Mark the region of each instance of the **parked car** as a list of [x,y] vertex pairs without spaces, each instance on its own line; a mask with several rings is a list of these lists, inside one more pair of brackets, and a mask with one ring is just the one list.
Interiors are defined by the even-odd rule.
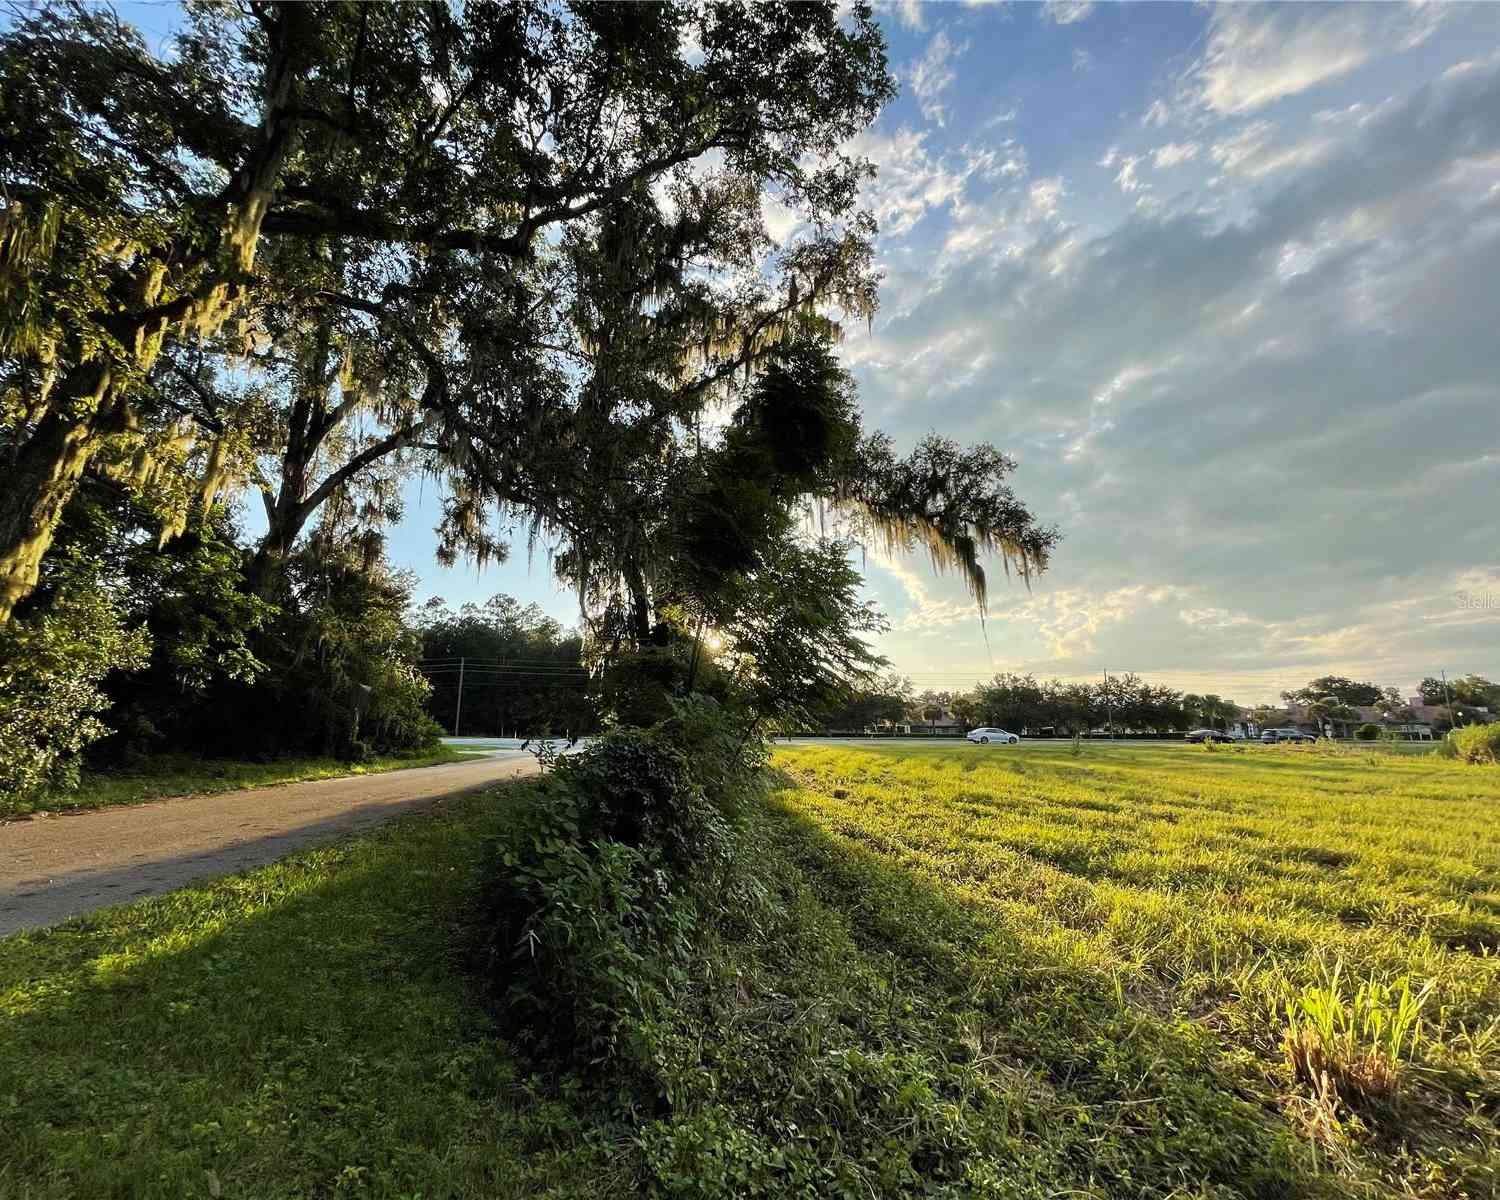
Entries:
[[1189,731],[1184,736],[1187,743],[1199,744],[1206,741],[1221,742],[1230,742],[1238,740],[1234,734],[1223,731],[1203,728]]
[[966,736],[970,742],[978,744],[987,744],[991,742],[1002,744],[1017,744],[1021,740],[1019,736],[1001,729],[993,727],[979,727],[969,732]]
[[1318,738],[1301,730],[1292,728],[1274,728],[1263,731],[1260,738],[1261,742],[1269,744],[1280,742],[1315,742]]

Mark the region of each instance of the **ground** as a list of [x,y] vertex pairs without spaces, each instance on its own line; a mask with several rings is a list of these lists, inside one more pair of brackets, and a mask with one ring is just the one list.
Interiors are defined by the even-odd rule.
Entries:
[[445,798],[537,770],[536,758],[528,753],[498,747],[456,755],[436,765],[394,772],[317,779],[264,788],[176,798],[83,814],[45,815],[0,826],[0,938],[21,929],[45,926],[108,905],[143,896],[161,895],[191,882],[273,862],[298,849],[370,828],[399,814],[429,806]]
[[245,789],[423,767],[461,760],[465,748],[443,744],[424,751],[378,757],[366,763],[354,764],[332,758],[295,757],[265,762],[200,758],[188,755],[158,755],[106,772],[85,772],[77,788],[22,800],[0,796],[0,822],[46,812],[75,813],[175,797],[197,796]]
[[[1495,1195],[1500,1066],[1500,773],[1433,759],[1276,748],[1094,747],[785,747],[775,758],[782,780],[763,817],[779,878],[797,878],[796,931],[771,960],[792,1012],[777,1052],[811,1054],[806,1038],[898,1030],[910,1043],[841,1052],[835,1083],[898,1057],[914,1074],[890,1102],[941,1119],[942,1138],[987,1147],[970,1194],[1028,1196]],[[648,1169],[639,1142],[594,1106],[586,1083],[537,1074],[501,1035],[463,956],[476,868],[515,794],[502,788],[266,868],[1,942],[0,1196],[466,1196],[693,1194],[688,1184]],[[1323,987],[1336,966],[1350,1002],[1358,984],[1432,985],[1394,1096],[1331,1104],[1295,1075],[1283,1046],[1288,1004]],[[930,1077],[963,1085],[952,1095],[922,1091]]]

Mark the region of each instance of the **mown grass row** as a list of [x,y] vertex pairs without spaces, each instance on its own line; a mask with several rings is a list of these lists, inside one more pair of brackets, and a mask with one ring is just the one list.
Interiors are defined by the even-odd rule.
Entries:
[[[1243,1092],[1277,1108],[1348,1184],[1415,1194],[1490,1195],[1496,1187],[1500,1059],[1500,779],[1490,770],[1429,759],[1259,748],[1241,754],[1161,748],[1072,753],[1062,748],[1027,748],[1022,754],[948,746],[860,751],[800,747],[777,755],[792,784],[783,800],[844,844],[860,847],[970,907],[979,919],[1018,943],[1023,960],[1085,979],[1110,980],[1140,1009],[1210,1036],[1214,1061]],[[1405,987],[1409,999],[1426,991],[1396,1055],[1403,1086],[1376,1086],[1375,1076],[1311,1078],[1295,1047],[1312,1014],[1338,1004],[1358,1030],[1349,1045],[1360,1053],[1389,1037]]]

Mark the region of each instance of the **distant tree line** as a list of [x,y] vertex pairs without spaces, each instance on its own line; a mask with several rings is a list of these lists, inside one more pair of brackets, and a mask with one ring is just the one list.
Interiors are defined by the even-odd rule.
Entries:
[[422,646],[421,670],[431,685],[426,710],[447,732],[475,736],[582,734],[592,732],[599,726],[597,689],[585,664],[582,635],[543,613],[534,603],[523,607],[510,596],[496,595],[482,605],[467,602],[454,612],[440,597],[429,600],[412,615]]
[[[1068,735],[1109,728],[1118,732],[1167,733],[1202,727],[1225,729],[1245,716],[1262,728],[1288,720],[1289,704],[1314,723],[1357,720],[1357,708],[1375,708],[1384,722],[1399,724],[1416,720],[1408,700],[1396,688],[1330,675],[1282,693],[1283,706],[1263,704],[1248,709],[1216,694],[1197,695],[1150,683],[1131,672],[1091,681],[1039,680],[1029,674],[1002,673],[968,691],[915,690],[908,679],[889,672],[817,715],[823,728],[857,731],[887,723],[931,723],[950,715],[966,729],[987,724],[1020,733]],[[1451,696],[1454,724],[1484,720],[1500,711],[1500,686],[1472,673],[1452,680],[1424,679],[1418,688],[1424,704],[1446,707]],[[1435,723],[1440,731],[1448,726],[1446,716]]]
[[1038,680],[1031,674],[1002,673],[968,691],[914,691],[907,680],[888,674],[847,702],[821,714],[828,729],[861,729],[886,721],[924,722],[950,714],[966,728],[990,725],[1021,733],[1050,732],[1065,736],[1109,727],[1121,732],[1166,733],[1202,725],[1221,728],[1239,716],[1239,706],[1216,695],[1197,695],[1150,683],[1131,672],[1093,681]]

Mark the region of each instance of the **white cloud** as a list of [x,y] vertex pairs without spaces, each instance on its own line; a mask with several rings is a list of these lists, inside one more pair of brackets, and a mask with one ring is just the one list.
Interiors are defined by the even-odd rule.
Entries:
[[1088,50],[1075,47],[1072,52],[1072,65],[1075,72],[1089,70],[1093,63],[1093,56]]
[[1039,14],[1040,19],[1060,25],[1070,25],[1087,19],[1095,8],[1094,0],[1045,0]]
[[1309,167],[1328,158],[1341,143],[1346,133],[1337,121],[1320,123],[1322,132],[1295,142],[1275,142],[1276,125],[1265,121],[1257,121],[1243,127],[1232,135],[1214,143],[1209,150],[1210,159],[1227,172],[1249,178],[1258,178],[1289,169]]
[[[1075,675],[1102,664],[1168,679],[1198,675],[1194,687],[1251,702],[1330,670],[1406,687],[1438,665],[1500,674],[1500,611],[1460,607],[1458,592],[1497,591],[1500,470],[1500,345],[1493,336],[1500,302],[1500,65],[1463,71],[1387,101],[1378,92],[1315,121],[1248,121],[1186,143],[1223,174],[1221,206],[1182,204],[1099,231],[1066,222],[1073,199],[1047,179],[1010,180],[922,148],[953,179],[944,250],[926,258],[915,248],[893,271],[894,306],[848,350],[872,419],[905,443],[937,424],[963,438],[992,440],[1018,458],[1017,492],[1066,535],[1051,570],[1026,591],[994,581],[988,645],[1010,667]],[[880,647],[905,667],[988,673],[988,650],[960,586],[952,580],[924,581],[924,598]],[[1157,153],[1124,143],[1100,157],[1112,178],[1137,185]]]
[[1221,5],[1211,10],[1208,40],[1203,56],[1191,72],[1194,100],[1220,117],[1243,115],[1349,74],[1378,56],[1415,47],[1427,38],[1443,18],[1442,6],[1351,4]]
[[956,45],[940,30],[931,40],[923,57],[909,68],[909,78],[923,116],[941,126],[945,124],[946,109],[942,101],[943,94],[954,82],[956,75],[952,62],[969,48],[967,41]]
[[919,32],[925,30],[925,22],[922,10],[922,0],[895,0],[895,7],[900,23],[909,29]]
[[778,244],[784,243],[802,222],[800,216],[772,193],[763,193],[761,200],[762,217],[769,235]]
[[1172,142],[1155,149],[1152,155],[1152,166],[1159,170],[1171,168],[1197,158],[1201,146],[1197,142],[1179,143]]
[[1150,186],[1139,179],[1136,173],[1137,166],[1143,161],[1144,156],[1123,156],[1118,159],[1120,169],[1115,177],[1115,181],[1122,191],[1128,194],[1137,192]]
[[1268,143],[1276,127],[1268,121],[1256,121],[1242,128],[1232,135],[1214,143],[1210,148],[1209,155],[1213,162],[1226,170],[1233,171],[1260,153]]
[[863,189],[863,197],[880,223],[884,237],[897,239],[909,233],[931,211],[945,208],[960,200],[971,178],[1025,173],[1024,157],[1018,146],[961,151],[956,155],[935,156],[927,149],[927,133],[903,127],[890,136],[866,131],[851,141],[850,152],[870,159],[878,167],[878,176]]
[[1153,100],[1141,120],[1141,124],[1159,127],[1165,126],[1171,119],[1171,110],[1161,98]]

